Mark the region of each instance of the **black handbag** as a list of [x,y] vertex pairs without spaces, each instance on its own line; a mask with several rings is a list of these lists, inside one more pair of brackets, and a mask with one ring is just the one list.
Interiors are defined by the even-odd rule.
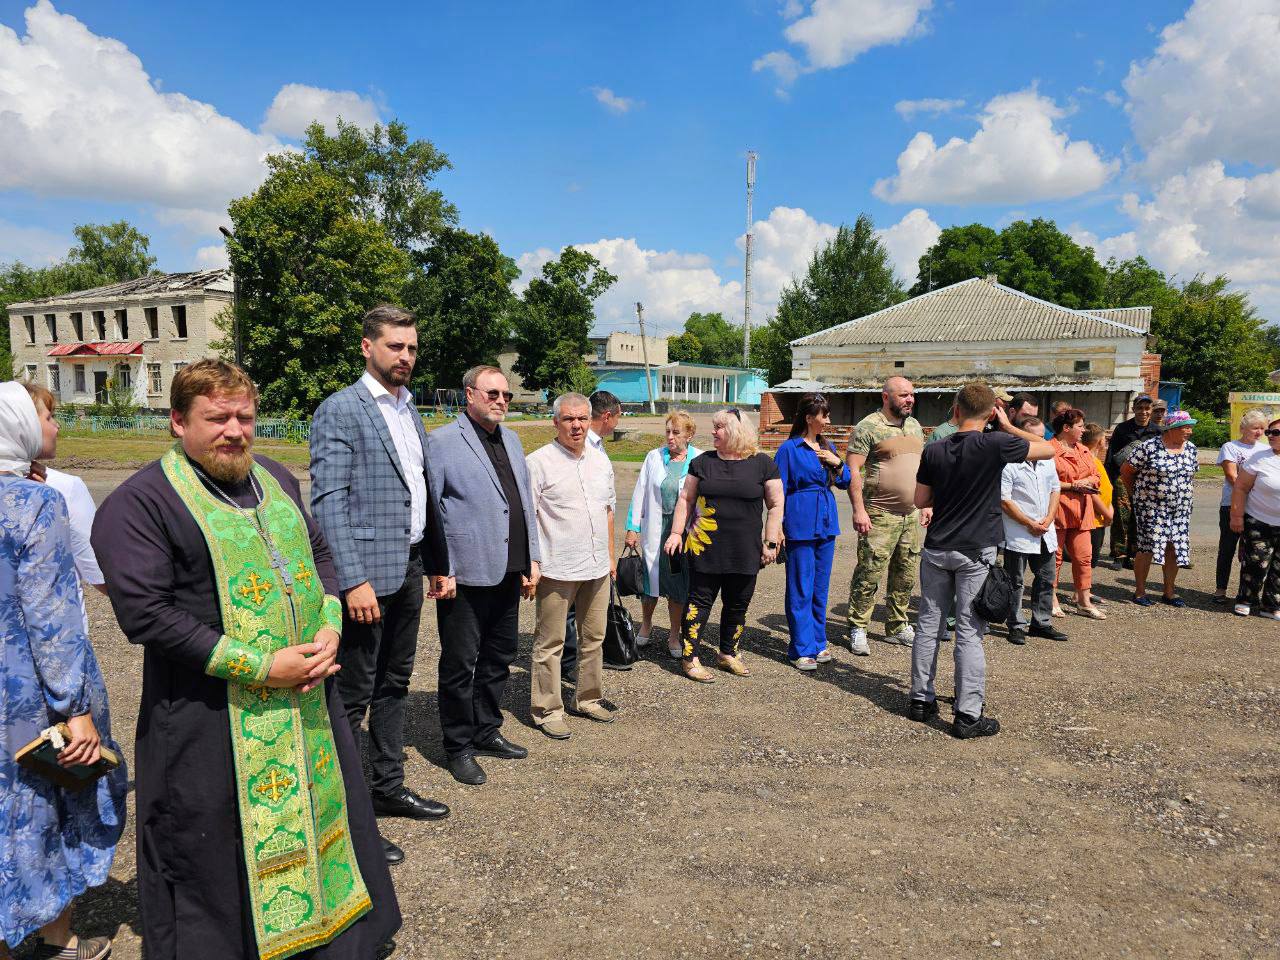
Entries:
[[973,612],[981,619],[990,624],[1006,622],[1014,611],[1015,593],[1012,580],[1003,567],[993,564],[989,564],[986,578],[974,598],[972,606]]
[[633,546],[626,546],[617,562],[616,590],[620,596],[642,596],[644,592],[645,572],[645,566],[643,558]]
[[639,655],[634,624],[628,612],[621,602],[616,587],[612,586],[605,634],[603,644],[603,658],[605,666],[614,669],[627,669],[639,659]]

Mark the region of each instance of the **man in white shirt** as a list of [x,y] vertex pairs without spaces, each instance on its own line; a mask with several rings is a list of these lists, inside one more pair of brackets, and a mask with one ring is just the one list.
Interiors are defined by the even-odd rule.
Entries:
[[561,663],[568,609],[576,607],[580,660],[571,713],[602,722],[611,722],[614,715],[602,702],[602,648],[609,602],[613,552],[614,475],[607,456],[586,441],[592,412],[589,400],[579,393],[559,395],[552,408],[557,439],[527,456],[531,497],[535,511],[542,559],[541,576],[535,587],[526,588],[526,596],[537,596],[536,630],[531,665],[531,714],[536,725],[553,740],[570,737],[561,690]]
[[[1060,496],[1060,483],[1053,459],[1006,464],[1001,475],[1001,499],[1004,529],[1004,566],[1013,582],[1016,601],[1008,623],[1008,642],[1018,645],[1025,644],[1027,635],[1063,641],[1069,638],[1053,626],[1051,621],[1056,570],[1057,537],[1054,524]],[[1029,566],[1033,576],[1030,628],[1022,616],[1024,573]],[[1022,429],[1037,435],[1044,429],[1039,417],[1027,416],[1018,424]]]

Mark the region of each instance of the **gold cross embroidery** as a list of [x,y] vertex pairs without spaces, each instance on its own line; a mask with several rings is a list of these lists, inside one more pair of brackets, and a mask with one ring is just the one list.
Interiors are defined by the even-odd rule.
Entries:
[[269,702],[271,696],[270,689],[265,685],[254,685],[249,687],[249,691],[263,703]]
[[248,584],[240,587],[240,594],[247,599],[251,598],[255,604],[261,605],[263,598],[272,588],[272,584],[261,580],[257,572],[250,572]]
[[270,775],[270,780],[261,783],[254,789],[265,797],[269,794],[273,803],[279,802],[282,795],[293,786],[294,780],[286,775],[282,777],[277,769],[273,768]]
[[227,668],[234,676],[238,676],[251,673],[253,669],[252,665],[248,660],[246,654],[242,653],[236,659],[227,661]]
[[309,589],[311,587],[313,575],[306,565],[304,561],[299,561],[299,568],[295,578],[300,581],[304,581]]
[[314,765],[317,774],[325,774],[332,763],[332,756],[322,747],[320,750]]

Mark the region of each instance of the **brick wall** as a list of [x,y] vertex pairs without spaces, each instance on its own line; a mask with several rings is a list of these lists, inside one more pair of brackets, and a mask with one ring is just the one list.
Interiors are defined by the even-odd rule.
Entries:
[[764,433],[773,427],[780,425],[786,425],[774,395],[770,392],[764,392],[761,397],[759,420],[759,432]]
[[1144,392],[1153,397],[1158,396],[1158,389],[1161,376],[1162,358],[1160,354],[1144,353],[1141,360],[1140,372],[1144,385]]

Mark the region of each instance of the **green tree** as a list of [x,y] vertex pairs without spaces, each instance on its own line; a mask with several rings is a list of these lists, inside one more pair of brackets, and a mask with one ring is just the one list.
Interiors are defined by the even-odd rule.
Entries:
[[1038,218],[1031,221],[1016,221],[998,232],[978,223],[944,229],[938,239],[918,260],[919,278],[911,290],[912,296],[971,278],[995,274],[1000,283],[1045,300],[1075,309],[1097,307],[1102,301],[1106,275],[1090,248],[1081,246],[1049,220]]
[[307,129],[303,152],[324,170],[346,182],[359,211],[382,224],[395,245],[406,250],[423,248],[437,233],[457,222],[457,211],[431,183],[440,172],[451,167],[448,157],[427,140],[410,140],[406,125],[394,120],[385,127],[377,123],[368,131],[340,120],[336,134],[329,136],[322,124],[314,123]]
[[667,341],[668,358],[669,362],[689,362],[694,363],[701,362],[702,350],[702,345],[698,338],[688,331],[681,334],[669,337]]
[[493,238],[484,234],[474,234],[458,228],[444,228],[426,250],[412,254],[416,268],[404,292],[405,304],[417,313],[419,324],[419,367],[425,387],[460,387],[465,370],[479,363],[493,363],[511,334],[511,314],[517,302],[510,285],[519,277],[519,269],[513,260],[502,253]]
[[574,372],[590,349],[589,335],[595,320],[594,303],[617,279],[590,254],[567,246],[558,258],[543,265],[541,275],[530,282],[514,312],[513,337],[519,356],[514,367],[528,390],[546,389],[552,393],[562,392],[581,371]]
[[720,312],[703,314],[693,312],[685,322],[685,333],[693,337],[699,346],[699,352],[692,362],[726,366],[741,366],[743,340],[742,327],[729,324]]
[[229,205],[235,238],[227,243],[229,256],[240,283],[239,320],[245,365],[260,387],[264,411],[308,416],[325,397],[356,379],[364,366],[359,347],[362,314],[379,302],[399,300],[410,271],[410,256],[395,244],[384,226],[367,214],[349,179],[333,174],[307,154],[285,153],[267,157],[270,174],[256,192]]
[[770,383],[777,383],[791,376],[791,354],[789,344],[792,340],[857,318],[900,302],[904,296],[901,284],[895,276],[885,247],[876,235],[873,220],[863,213],[851,228],[842,224],[834,238],[813,255],[804,280],[796,279],[782,293],[776,313],[769,325],[773,332],[760,340],[758,348],[753,338],[752,353],[767,370]]
[[1151,348],[1162,355],[1162,378],[1185,381],[1184,404],[1221,413],[1226,410],[1229,391],[1265,389],[1272,366],[1271,345],[1262,320],[1251,305],[1245,292],[1228,290],[1230,279],[1220,275],[1209,281],[1200,275],[1175,290],[1176,295],[1158,317],[1153,310]]

